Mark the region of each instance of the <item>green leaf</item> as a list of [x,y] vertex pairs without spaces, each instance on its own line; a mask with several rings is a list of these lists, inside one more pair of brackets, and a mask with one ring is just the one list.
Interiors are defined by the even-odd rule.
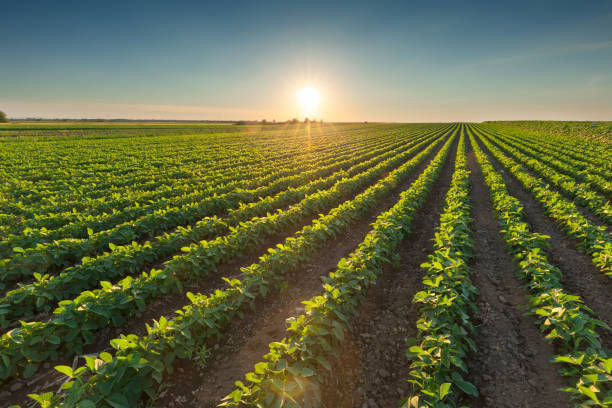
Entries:
[[263,362],[258,362],[260,363],[255,364],[255,373],[260,374],[264,374],[267,370],[267,363]]
[[47,338],[47,342],[48,342],[52,344],[59,344],[61,343],[61,339],[59,336],[53,335]]
[[24,371],[23,376],[24,378],[28,378],[32,376],[38,369],[38,364],[36,364],[30,363],[30,365],[29,363]]
[[477,390],[475,386],[469,382],[464,380],[457,372],[453,372],[452,377],[455,384],[465,393],[471,396],[477,397],[479,395]]
[[96,408],[96,406],[94,402],[90,400],[85,400],[81,401],[77,404],[77,408]]
[[612,358],[608,358],[610,359],[604,360],[603,365],[604,363],[604,369],[608,374],[612,374]]
[[129,403],[127,399],[124,395],[118,393],[114,393],[110,395],[104,400],[107,402],[114,408],[129,408]]
[[59,365],[54,367],[57,371],[71,378],[73,377],[73,370],[71,367],[63,365]]
[[555,362],[560,362],[572,364],[576,364],[576,361],[572,358],[568,356],[558,356],[555,358]]
[[447,395],[449,390],[451,386],[451,383],[446,382],[448,383],[443,383],[440,387],[440,400],[443,400],[446,395]]
[[112,356],[110,353],[106,352],[102,352],[101,354],[100,352],[99,358],[105,362],[108,363],[112,361]]
[[600,403],[595,393],[590,389],[582,385],[578,387],[581,393],[585,394],[586,395],[598,404]]

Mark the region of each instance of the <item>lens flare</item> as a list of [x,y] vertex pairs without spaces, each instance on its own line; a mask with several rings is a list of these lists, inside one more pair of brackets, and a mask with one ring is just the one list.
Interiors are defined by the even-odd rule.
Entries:
[[305,112],[311,114],[315,113],[318,106],[320,102],[320,94],[318,90],[313,87],[307,86],[297,91],[297,96],[298,102]]

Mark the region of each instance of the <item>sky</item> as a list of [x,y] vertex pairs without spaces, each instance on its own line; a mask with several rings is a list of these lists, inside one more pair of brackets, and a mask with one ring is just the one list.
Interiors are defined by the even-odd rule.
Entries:
[[[283,120],[309,115],[329,121],[381,121],[412,122],[535,119],[564,120],[612,120],[612,1],[515,1],[511,2],[411,1],[290,2],[286,1],[97,1],[30,0],[3,2],[0,29],[0,109],[10,117],[238,120]],[[295,95],[303,87],[314,87],[320,94],[320,104],[307,112]]]

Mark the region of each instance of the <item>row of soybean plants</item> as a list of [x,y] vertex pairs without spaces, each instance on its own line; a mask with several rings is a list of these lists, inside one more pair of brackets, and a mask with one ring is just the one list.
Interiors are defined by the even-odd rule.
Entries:
[[[195,222],[203,217],[226,212],[244,203],[255,202],[258,198],[284,191],[290,187],[300,186],[306,182],[339,170],[354,163],[350,154],[332,159],[330,164],[312,170],[285,176],[270,183],[251,190],[237,190],[221,195],[214,195],[193,205],[178,207],[156,212],[132,222],[127,222],[112,229],[93,234],[89,238],[80,240],[70,239],[61,240],[22,250],[16,255],[0,261],[1,282],[5,283],[38,273],[42,274],[55,271],[80,260],[85,256],[95,255],[109,248],[110,244],[121,245],[145,237],[152,237],[177,226]],[[402,144],[390,142],[386,148],[393,149]],[[360,154],[367,153],[371,146],[353,153]],[[409,137],[406,141],[413,140]]]
[[[237,158],[224,165],[232,167],[235,173],[237,164],[243,164],[238,162],[238,157],[241,150],[234,148],[229,150],[225,149],[220,152],[203,152],[198,156],[191,153],[193,163],[183,160],[185,164],[181,171],[181,179],[177,180],[157,177],[153,177],[153,186],[149,185],[142,194],[134,196],[140,191],[130,184],[130,190],[118,192],[107,189],[103,189],[103,200],[100,204],[104,210],[111,208],[119,208],[127,203],[147,202],[160,197],[167,196],[169,189],[177,194],[183,194],[193,188],[193,184],[209,184],[211,179],[215,180],[222,178],[217,170],[213,171],[209,166],[203,166],[201,162],[206,162],[202,155],[214,158],[225,157]],[[252,158],[254,163],[260,165],[265,161],[271,163],[269,155],[263,155],[262,149],[252,143],[245,143],[244,139],[240,139],[240,149],[249,151]],[[92,208],[95,212],[96,204],[93,199],[81,193],[76,196],[75,201],[60,205],[66,205],[65,209],[69,211]],[[278,149],[279,141],[274,144],[276,150],[282,150],[283,154],[272,157],[276,165],[281,158],[295,156],[294,152],[290,156],[287,152],[295,151],[299,152],[300,148],[290,145],[285,149]],[[307,152],[302,152],[302,155],[312,156],[319,148],[312,146],[309,138]],[[327,143],[323,145],[329,149],[340,148],[349,144],[344,140],[341,147],[335,143]],[[359,137],[348,138],[349,143],[360,143]],[[181,183],[182,179],[189,179],[190,183]],[[38,205],[36,211],[39,215],[42,209]],[[109,195],[118,199],[106,200]],[[65,202],[63,194],[60,201]],[[201,169],[194,172],[192,168]],[[248,173],[249,169],[245,168],[244,172]],[[243,173],[240,178],[245,178]],[[300,146],[305,144],[296,143]],[[348,139],[345,137],[337,139]],[[223,161],[227,163],[228,159]],[[185,171],[190,168],[189,172]],[[373,139],[369,137],[365,139]]]
[[[573,158],[564,152],[560,152],[540,146],[527,140],[517,137],[515,133],[510,133],[504,132],[503,137],[505,141],[531,157],[539,158],[540,157],[550,166],[556,170],[585,182],[588,186],[597,190],[609,197],[612,192],[612,183],[608,180],[612,178],[612,171],[597,167]],[[499,137],[501,132],[496,132]]]
[[581,213],[574,203],[564,198],[560,193],[550,190],[548,184],[540,178],[532,176],[523,166],[504,154],[501,150],[496,147],[483,135],[478,126],[471,127],[479,137],[479,139],[505,169],[517,179],[534,197],[542,206],[548,215],[570,236],[576,240],[579,248],[586,253],[591,256],[593,263],[605,274],[612,277],[612,240],[605,228],[594,225]]
[[595,154],[599,156],[604,155],[608,157],[612,157],[612,146],[610,146],[610,125],[606,122],[573,123],[563,122],[535,121],[530,122],[526,121],[520,122],[500,122],[496,124],[506,127],[518,128],[526,130],[538,138],[553,144],[561,144],[566,145],[570,149],[578,152],[587,151]]
[[[56,213],[49,217],[36,216],[30,223],[26,222],[2,242],[3,253],[15,246],[27,248],[37,244],[63,238],[86,238],[89,232],[96,233],[113,227],[118,224],[130,221],[165,208],[193,204],[208,196],[226,194],[238,188],[251,189],[276,179],[316,165],[317,167],[333,161],[336,153],[340,155],[352,153],[356,146],[343,146],[336,149],[325,148],[319,151],[304,152],[302,147],[296,148],[297,153],[284,160],[260,160],[255,167],[243,167],[234,160],[231,170],[222,175],[210,169],[205,178],[193,178],[188,175],[172,184],[173,194],[169,195],[164,192],[164,197],[156,200],[147,199],[144,203],[134,197],[126,197],[125,200],[132,200],[132,204],[122,208],[116,207],[98,214],[82,213],[73,208],[66,214]],[[29,217],[43,210],[38,206],[31,210],[31,214],[21,214]],[[80,203],[88,203],[81,196]],[[368,144],[377,141],[372,137]],[[48,231],[49,226],[57,228]],[[158,179],[168,180],[165,176]],[[253,174],[259,175],[254,180]]]
[[[358,140],[357,134],[333,134],[328,132],[317,135],[301,132],[298,138],[284,137],[278,131],[275,138],[257,136],[253,137],[236,131],[224,137],[204,135],[189,138],[168,136],[154,139],[155,144],[149,139],[123,140],[115,145],[103,140],[95,143],[77,139],[68,144],[42,142],[13,144],[2,156],[7,160],[2,162],[12,176],[4,180],[3,190],[15,201],[22,199],[26,202],[37,202],[44,197],[51,197],[55,201],[64,202],[71,197],[71,190],[75,190],[72,196],[77,206],[82,197],[93,198],[107,195],[108,192],[125,194],[135,190],[150,190],[159,186],[172,185],[175,179],[196,178],[206,175],[213,167],[215,171],[231,167],[230,157],[234,159],[233,163],[243,165],[275,157],[279,159],[291,156],[292,151],[299,151],[299,146],[306,144],[294,142],[307,139],[309,148],[314,150]],[[20,177],[24,169],[31,167],[37,162],[35,183]],[[59,177],[58,184],[42,188],[44,179]],[[107,174],[118,168],[128,172],[124,178]],[[57,168],[56,174],[48,172],[49,167]],[[65,156],[66,150],[70,152],[70,156]],[[100,155],[100,146],[104,149]],[[36,162],[30,159],[36,157]]]
[[[288,229],[301,223],[308,217],[330,209],[346,197],[356,193],[386,173],[400,166],[403,175],[426,157],[441,141],[439,135],[419,143],[410,150],[399,153],[352,177],[339,180],[330,188],[307,195],[305,199],[285,210],[279,210],[271,214],[244,222],[230,230],[231,234],[192,244],[183,248],[184,254],[166,262],[161,270],[152,270],[135,278],[127,277],[113,285],[103,282],[100,289],[84,292],[74,299],[60,302],[52,319],[46,322],[22,323],[21,327],[3,335],[0,344],[0,378],[5,379],[16,375],[31,376],[42,361],[57,358],[60,352],[68,355],[81,353],[84,344],[91,343],[99,329],[110,325],[120,327],[126,318],[140,314],[152,300],[171,291],[181,291],[183,282],[189,282],[215,272],[219,264],[226,262],[255,247],[263,239],[277,233],[282,233]],[[392,188],[388,182],[380,181],[376,190]],[[426,144],[426,149],[415,155]]]
[[[58,195],[62,195],[63,199],[59,200],[53,197],[48,202],[41,202],[25,205],[19,201],[13,200],[3,206],[5,212],[10,211],[14,217],[23,219],[23,223],[14,225],[15,233],[27,228],[33,229],[38,228],[56,229],[70,222],[97,215],[119,217],[118,211],[125,209],[133,211],[137,210],[143,213],[151,204],[155,204],[152,209],[158,208],[165,200],[177,196],[183,196],[188,193],[198,193],[193,191],[195,185],[221,188],[225,182],[243,180],[249,168],[241,163],[239,157],[219,169],[217,165],[212,166],[212,158],[219,157],[217,152],[213,152],[208,159],[202,158],[202,162],[196,163],[198,167],[208,168],[206,174],[196,176],[185,171],[180,171],[180,177],[173,177],[163,174],[146,174],[140,175],[147,184],[129,184],[130,190],[118,192],[106,189],[100,197],[93,198],[82,192],[67,201],[59,188],[54,192]],[[269,161],[262,162],[261,158],[257,165],[260,169],[270,171]],[[117,183],[117,179],[107,174],[108,183]],[[286,158],[278,164],[284,167],[291,162]],[[228,157],[232,154],[239,156],[240,151],[236,150],[228,152]],[[93,223],[90,227],[95,231],[101,229]],[[98,222],[112,222],[113,218],[103,219]],[[184,162],[186,168],[193,165]],[[101,171],[93,168],[93,172]],[[227,166],[231,167],[228,171]],[[65,178],[70,179],[69,175]]]
[[368,288],[374,284],[384,265],[391,262],[402,239],[410,233],[410,226],[442,168],[456,136],[448,140],[436,156],[409,189],[402,192],[398,201],[391,209],[379,215],[371,230],[357,249],[346,258],[341,259],[336,270],[323,278],[324,286],[323,294],[305,302],[305,312],[297,317],[288,319],[287,337],[277,342],[270,343],[265,360],[256,364],[253,372],[246,374],[246,382],[238,381],[236,389],[224,399],[223,406],[272,406],[294,407],[313,402],[303,399],[318,394],[312,390],[322,382],[324,371],[331,369],[330,358],[338,354],[345,337],[345,332],[351,328],[350,319],[355,316]]
[[[33,272],[44,273],[54,268],[64,266],[79,259],[84,256],[106,249],[109,243],[121,244],[143,235],[151,236],[156,232],[163,231],[178,224],[191,223],[205,215],[221,211],[236,205],[241,202],[253,201],[258,197],[265,196],[302,183],[310,177],[315,177],[338,168],[336,159],[341,160],[344,156],[332,159],[332,164],[296,175],[283,177],[271,183],[252,190],[239,190],[223,195],[212,197],[195,205],[184,208],[172,208],[164,212],[159,211],[149,217],[143,217],[134,223],[128,222],[111,230],[95,234],[89,239],[81,241],[73,240],[58,241],[48,245],[40,245],[33,249],[22,251],[21,255],[9,260],[4,260],[5,279],[10,279],[12,269],[18,277],[21,270],[30,276]],[[20,268],[21,264],[25,263],[26,267]]]
[[546,341],[553,344],[557,353],[554,360],[559,365],[559,372],[570,380],[570,386],[563,390],[573,394],[577,402],[577,406],[609,406],[612,402],[612,353],[602,347],[597,330],[610,330],[605,324],[593,317],[591,309],[585,306],[579,297],[566,292],[561,285],[561,272],[547,260],[546,253],[548,237],[531,231],[529,226],[523,219],[523,208],[519,200],[509,194],[502,176],[494,170],[486,155],[479,147],[474,137],[470,134],[471,144],[490,191],[491,198],[500,226],[500,231],[509,249],[515,257],[519,268],[519,274],[525,282],[529,292],[529,313],[535,316]]
[[585,145],[580,145],[580,140],[575,137],[567,136],[556,136],[549,133],[537,132],[515,127],[486,124],[481,124],[485,128],[495,132],[512,130],[513,134],[517,136],[531,144],[544,147],[558,153],[563,153],[578,161],[583,161],[583,166],[600,167],[610,167],[601,149],[593,149],[593,146],[589,144]]
[[[232,228],[255,217],[262,217],[271,212],[303,200],[306,196],[331,187],[343,178],[355,176],[387,159],[391,158],[418,145],[425,146],[430,139],[431,135],[424,135],[409,142],[405,141],[390,150],[386,147],[371,150],[349,160],[345,163],[338,161],[336,171],[328,176],[323,176],[297,187],[289,187],[276,195],[267,197],[253,203],[243,204],[238,208],[230,211],[227,217],[221,218],[215,216],[202,218],[192,227],[178,229],[171,233],[165,233],[150,241],[140,244],[134,243],[123,246],[113,246],[112,250],[97,257],[84,260],[81,264],[67,268],[57,276],[36,276],[36,281],[8,292],[4,298],[0,299],[0,325],[4,326],[18,319],[29,317],[41,311],[48,311],[55,302],[66,299],[96,285],[101,281],[111,281],[140,271],[178,252],[185,246],[219,235],[229,234]],[[319,169],[322,175],[324,169]]]
[[477,388],[463,377],[468,372],[465,360],[469,350],[476,351],[475,344],[471,337],[474,332],[474,327],[470,320],[470,315],[477,311],[474,298],[477,290],[470,280],[468,263],[473,253],[473,235],[470,225],[470,203],[469,172],[466,165],[465,148],[465,138],[463,134],[459,143],[452,181],[445,200],[445,206],[440,218],[440,223],[435,232],[433,253],[428,256],[428,261],[420,266],[424,269],[423,280],[424,289],[415,294],[413,302],[420,305],[420,317],[417,323],[417,337],[408,339],[407,357],[412,361],[409,381],[413,387],[412,393],[403,400],[401,405],[407,408],[436,407],[457,407],[462,394],[478,396]]
[[601,150],[597,151],[584,151],[580,153],[571,150],[574,144],[575,139],[569,138],[565,140],[557,142],[551,141],[534,136],[532,132],[518,130],[509,133],[510,129],[497,127],[485,127],[490,130],[497,131],[508,132],[512,138],[534,148],[543,149],[563,160],[566,160],[579,170],[590,170],[604,178],[610,179],[610,172],[612,166]]
[[[232,189],[233,185],[225,186],[225,182],[236,182],[252,177],[252,171],[240,161],[241,151],[249,151],[244,142],[236,142],[230,148],[226,146],[220,151],[202,152],[199,156],[191,152],[182,156],[180,152],[172,152],[179,157],[190,157],[179,162],[176,177],[172,176],[172,158],[160,157],[161,152],[146,152],[144,156],[161,160],[164,165],[154,174],[148,173],[139,167],[141,163],[136,162],[133,166],[140,176],[149,183],[144,190],[132,181],[127,183],[129,191],[116,192],[102,187],[102,197],[93,199],[81,190],[71,201],[66,202],[66,194],[60,189],[50,190],[60,198],[54,196],[49,205],[38,203],[27,208],[19,208],[20,202],[14,199],[6,200],[2,203],[3,212],[18,210],[12,221],[13,227],[12,232],[19,233],[26,227],[28,236],[36,233],[35,228],[58,228],[68,221],[90,216],[102,214],[103,218],[79,230],[81,235],[86,236],[88,227],[96,232],[105,226],[115,224],[128,219],[122,214],[117,214],[121,209],[128,207],[126,214],[135,213],[132,217],[164,206],[164,199],[176,196],[184,201],[192,197],[196,202],[198,190],[194,191],[194,186],[198,185],[205,186],[203,193],[209,191],[215,183],[218,188]],[[286,167],[298,158],[298,154],[308,158],[324,148],[318,147],[312,152],[304,152],[303,148],[294,146],[278,155],[278,143],[266,149],[278,157],[272,157],[261,148],[251,146],[250,160],[258,165],[257,174],[265,170],[269,173],[275,167],[271,164]],[[98,165],[89,166],[80,164],[93,174],[100,173],[106,176],[107,183],[117,183],[116,179],[100,170]],[[44,231],[43,235],[50,239],[61,238],[61,231]],[[65,175],[67,181],[81,183],[79,178]],[[110,166],[118,165],[115,160],[100,159]],[[164,148],[170,152],[173,145],[170,138]],[[224,162],[224,166],[218,167],[214,159]],[[52,145],[41,148],[52,150]],[[33,219],[30,221],[18,222],[18,220]],[[304,160],[299,164],[304,167]],[[68,232],[74,232],[72,227]]]
[[[233,188],[239,187],[244,188],[252,188],[253,184],[252,180],[246,180],[250,182],[246,184],[245,183],[227,186],[224,186],[223,180],[216,180],[218,179],[223,179],[216,174],[208,174],[212,171],[207,168],[207,175],[208,179],[196,178],[186,175],[185,176],[187,182],[180,182],[176,181],[172,182],[170,187],[179,195],[192,190],[194,184],[207,185],[211,183],[211,179],[220,185],[216,188],[224,188],[225,192]],[[130,193],[122,193],[121,195],[122,203],[112,201],[114,200],[107,200],[112,207],[108,207],[106,202],[103,203],[105,210],[109,208],[120,208],[125,202],[130,203],[140,203],[138,207],[143,206],[139,197],[130,196]],[[68,209],[71,211],[78,206],[89,207],[93,205],[93,201],[85,199],[82,195],[77,197],[76,202],[70,203]],[[262,161],[263,163],[262,157],[259,156],[257,173],[262,173],[265,169],[269,174],[272,169],[272,166],[263,166]],[[301,152],[302,156],[307,158],[311,157],[317,153],[314,149],[309,149],[305,152]],[[237,162],[234,159],[232,166],[234,170],[233,179],[228,179],[237,182],[241,180],[236,180],[238,173],[235,172]],[[248,168],[241,171],[245,173],[252,179],[253,168]],[[287,164],[274,160],[275,167],[287,167]],[[145,204],[156,197],[148,196],[143,198]],[[230,157],[235,156],[238,152],[235,151],[225,154]],[[306,164],[304,160],[302,160],[297,163],[303,168]],[[166,188],[161,193],[164,197],[166,194],[168,189]],[[35,212],[40,213],[41,208],[38,205]],[[349,145],[345,143],[343,146],[338,146],[338,149]],[[299,152],[300,148],[293,147],[293,149]],[[254,148],[258,153],[259,154],[261,149]],[[245,178],[244,173],[239,178]],[[375,138],[367,138],[367,143],[368,141]],[[333,151],[333,149],[328,149],[328,151]],[[111,195],[116,195],[116,193],[111,193]],[[268,164],[273,162],[266,161]],[[272,175],[278,177],[278,174]],[[218,191],[219,194],[224,191]],[[210,156],[216,157],[214,154]],[[292,161],[296,161],[294,157]],[[165,178],[158,180],[166,180]],[[154,193],[160,189],[158,189],[153,192]],[[242,142],[243,146],[246,143]],[[89,226],[93,228],[95,226]]]
[[578,182],[572,177],[556,171],[546,163],[550,160],[550,156],[539,154],[535,157],[522,153],[521,150],[505,142],[502,136],[496,135],[486,132],[480,132],[498,147],[511,156],[523,165],[534,171],[534,173],[543,178],[578,203],[585,206],[607,224],[612,224],[612,209],[608,199],[604,196],[592,190],[588,184]]
[[[354,135],[342,137],[332,143],[324,139],[324,143],[316,143],[306,151],[300,143],[296,145],[287,144],[284,149],[278,149],[279,141],[270,141],[271,146],[260,146],[261,142],[259,138],[256,143],[245,143],[243,137],[229,143],[223,143],[221,150],[209,142],[203,144],[213,146],[207,150],[175,151],[173,140],[168,137],[164,146],[165,151],[155,152],[146,151],[147,163],[134,162],[129,166],[140,177],[144,178],[143,184],[136,183],[134,179],[123,181],[100,168],[100,163],[78,163],[93,174],[102,173],[105,177],[105,183],[95,183],[96,189],[104,194],[98,198],[91,198],[82,188],[83,180],[71,174],[64,175],[64,181],[78,184],[80,188],[78,194],[71,200],[67,200],[65,192],[58,188],[49,191],[55,192],[51,204],[37,203],[36,208],[28,208],[15,199],[2,204],[20,208],[13,209],[16,214],[28,216],[35,212],[39,218],[44,214],[53,214],[71,210],[84,211],[90,215],[95,215],[110,208],[122,208],[137,202],[144,203],[168,196],[168,190],[183,194],[196,183],[208,184],[213,176],[216,180],[223,177],[226,170],[230,169],[235,171],[256,164],[270,163],[288,159],[299,154],[310,155],[323,151],[361,143],[362,140]],[[123,162],[107,158],[99,159],[106,166],[112,168],[121,166],[126,159],[122,156]],[[162,163],[155,165],[155,175],[141,168],[154,159]],[[114,191],[110,186],[126,185],[128,190]],[[11,169],[12,178],[20,167],[17,162]],[[183,179],[192,180],[192,185],[184,185]],[[172,165],[174,157],[181,157],[181,160]],[[109,199],[109,193],[117,197]],[[51,165],[45,165],[46,172]],[[236,176],[243,173],[232,173]]]
[[[86,357],[86,365],[75,369],[62,366],[57,369],[73,378],[65,386],[66,392],[55,396],[51,393],[32,396],[37,400],[50,406],[102,406],[125,407],[138,405],[145,396],[153,397],[158,386],[173,369],[173,361],[178,358],[188,358],[205,362],[210,341],[223,339],[223,330],[232,319],[240,318],[242,311],[253,306],[255,299],[264,297],[281,284],[287,272],[297,269],[311,258],[317,250],[348,229],[353,221],[364,216],[376,206],[444,141],[445,137],[436,139],[423,151],[409,160],[402,159],[394,170],[350,201],[344,202],[302,229],[298,234],[286,240],[284,244],[270,249],[257,263],[245,268],[242,279],[228,280],[229,287],[209,295],[187,294],[192,303],[185,307],[171,320],[161,318],[150,327],[146,336],[123,336],[110,342],[116,350],[114,354],[102,353],[95,357]],[[428,167],[437,169],[455,136],[451,136]],[[379,217],[378,226],[387,225],[387,233],[398,232],[398,226],[390,224],[390,218],[384,222]],[[425,189],[422,175],[413,185]],[[371,244],[380,245],[370,234],[366,240]],[[431,178],[432,170],[426,170],[427,180]],[[406,204],[405,193],[401,202]]]

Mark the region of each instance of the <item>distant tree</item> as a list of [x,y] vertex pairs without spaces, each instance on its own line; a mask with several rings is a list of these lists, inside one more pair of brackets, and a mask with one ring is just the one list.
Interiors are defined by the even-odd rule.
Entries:
[[306,124],[310,122],[310,120],[307,116],[304,120],[304,124],[305,122]]
[[7,123],[8,121],[8,120],[5,113],[2,111],[0,111],[0,123]]
[[267,125],[267,120],[266,119],[262,119],[261,123],[265,125],[266,123]]
[[292,124],[298,124],[299,122],[300,121],[296,118],[294,118],[289,122]]

